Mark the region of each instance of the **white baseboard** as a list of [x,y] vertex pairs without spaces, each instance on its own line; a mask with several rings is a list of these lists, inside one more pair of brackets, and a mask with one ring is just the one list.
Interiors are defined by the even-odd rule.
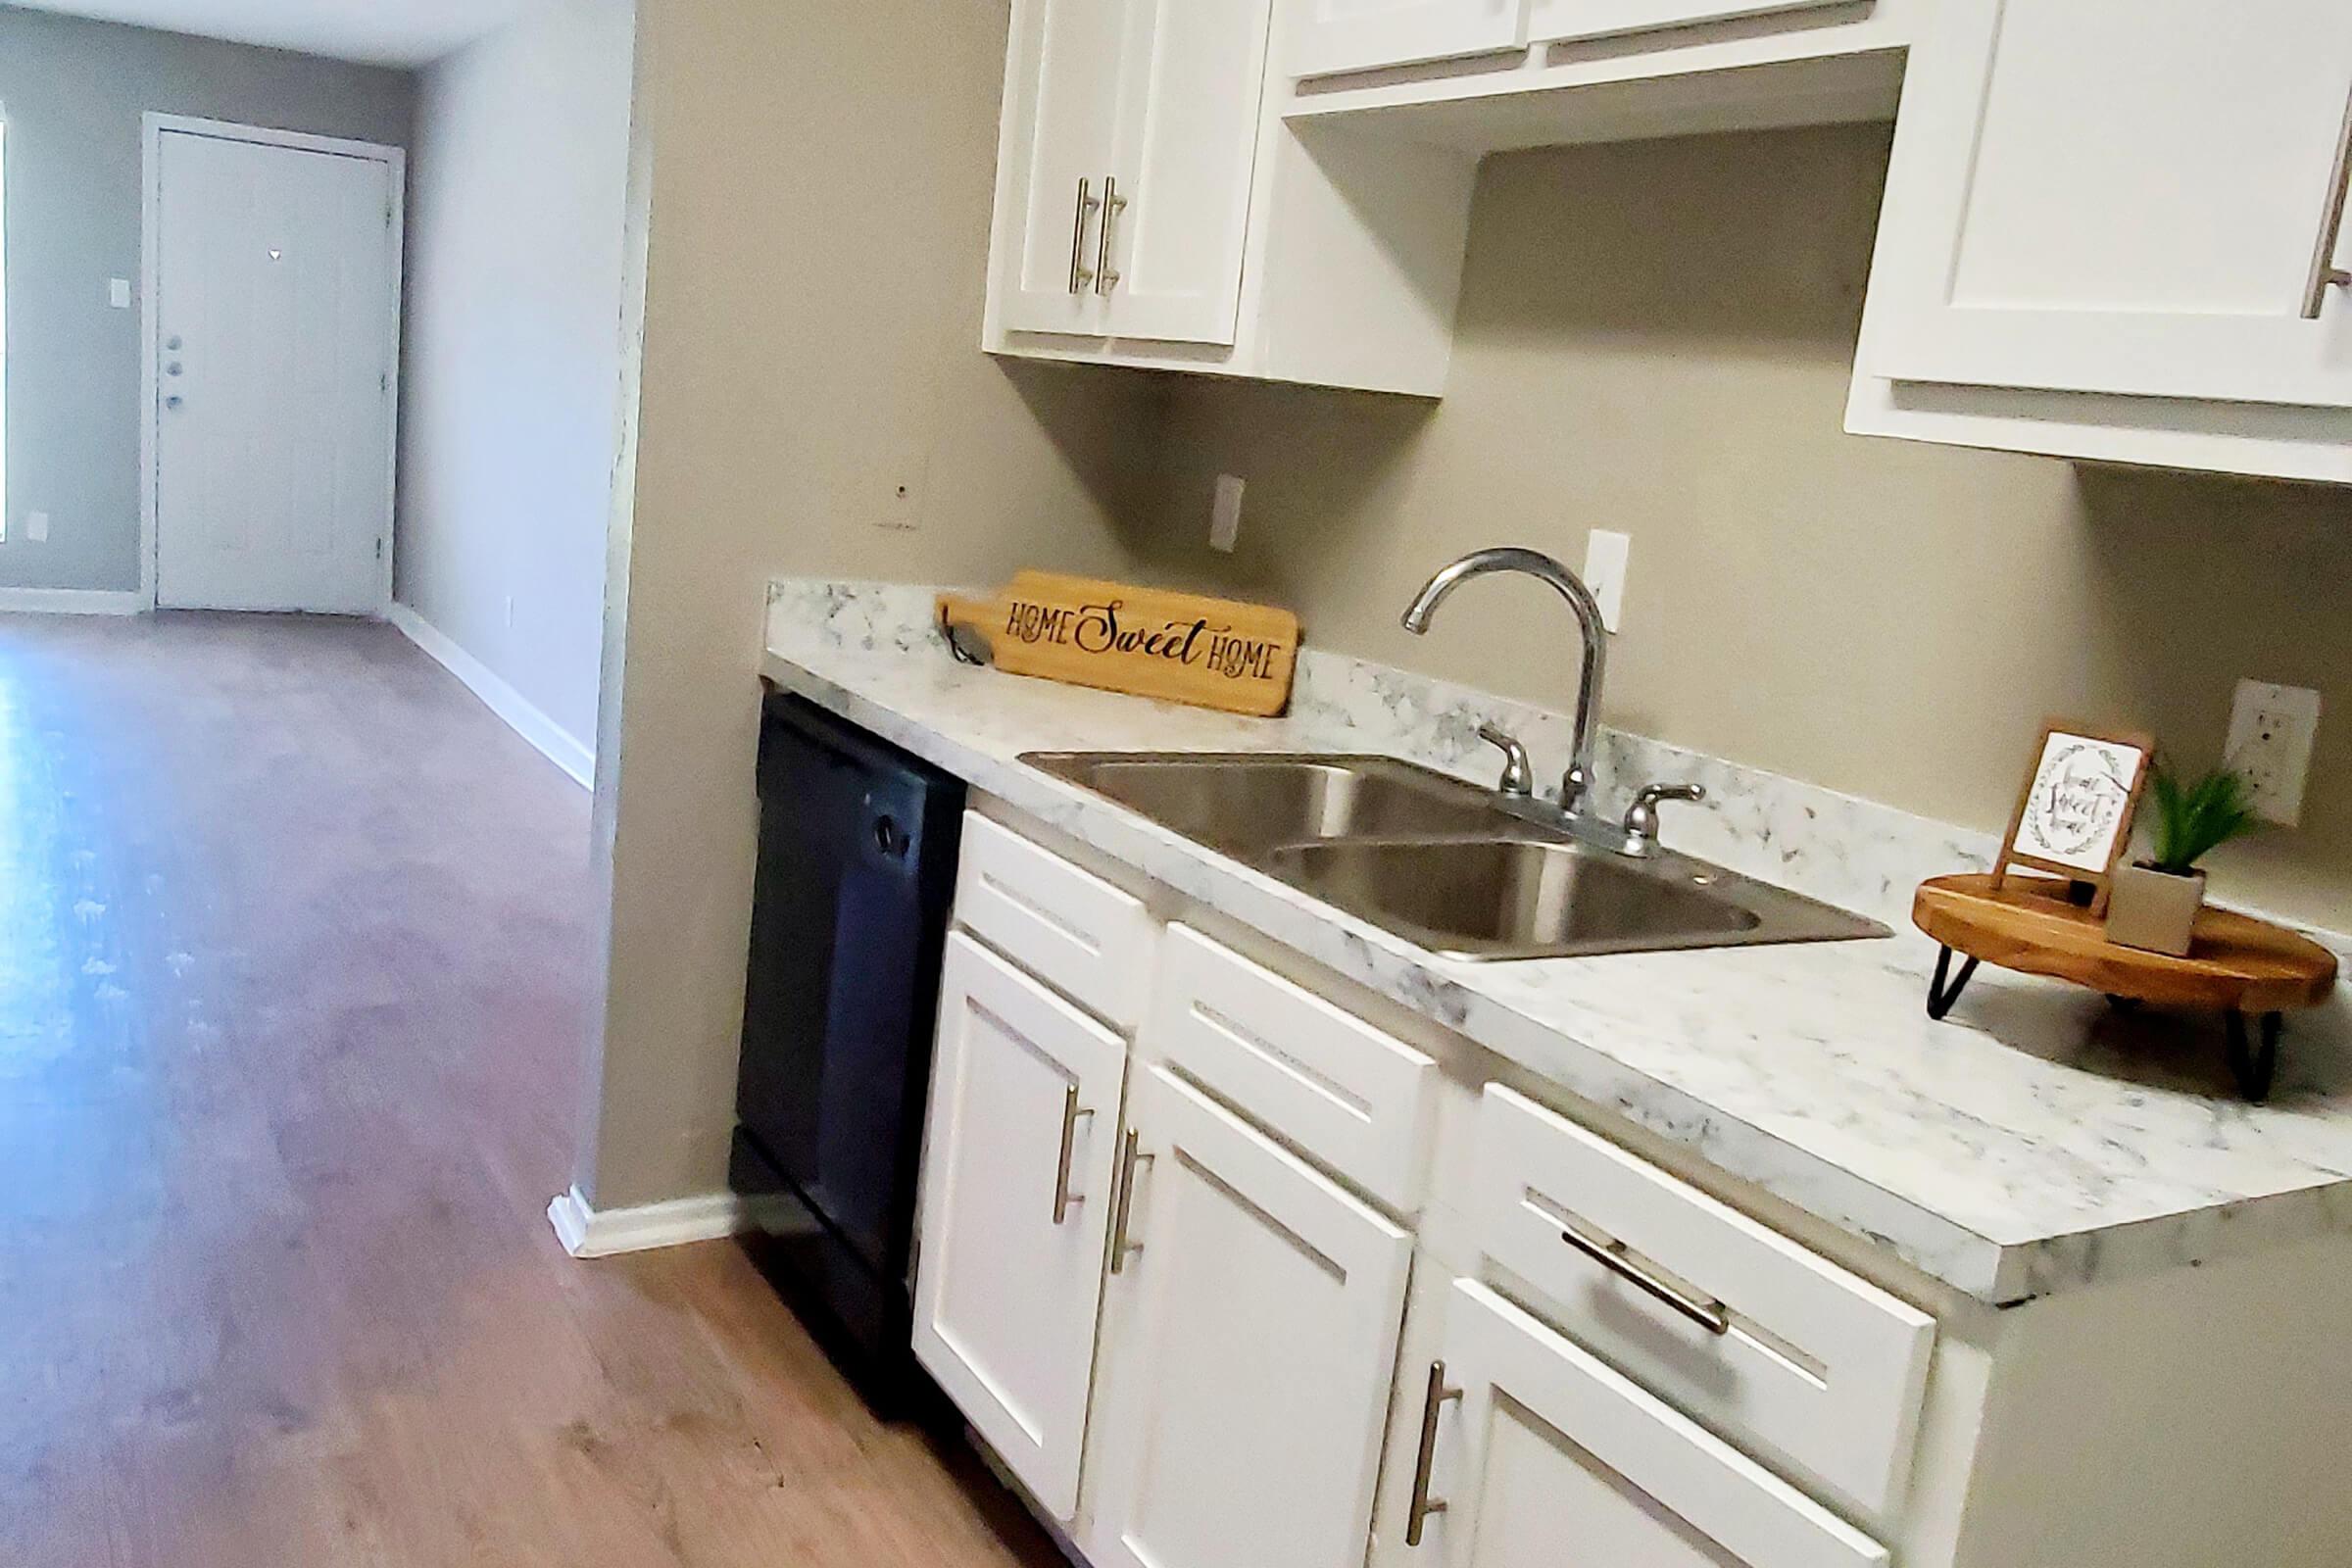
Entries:
[[132,615],[145,612],[150,607],[143,594],[137,591],[110,591],[12,588],[0,588],[0,612],[67,614]]
[[566,1251],[577,1258],[593,1258],[726,1238],[745,1226],[745,1206],[734,1193],[717,1193],[628,1208],[601,1211],[594,1209],[575,1187],[552,1200],[548,1217]]
[[458,678],[506,723],[584,788],[594,788],[594,751],[573,738],[494,672],[408,606],[394,602],[389,611],[389,621],[416,646]]

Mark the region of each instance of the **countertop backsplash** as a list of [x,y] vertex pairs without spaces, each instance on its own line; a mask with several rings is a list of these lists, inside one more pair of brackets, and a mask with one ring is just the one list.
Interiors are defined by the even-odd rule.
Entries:
[[[1666,808],[1662,839],[1666,846],[1908,930],[1913,893],[1928,877],[1990,869],[1999,838],[1603,724],[1598,737],[1598,785],[1603,811],[1616,811],[1642,784],[1694,782],[1709,790],[1705,806]],[[1300,653],[1290,714],[1293,725],[1330,749],[1394,754],[1474,782],[1491,783],[1499,775],[1499,755],[1476,735],[1491,720],[1519,737],[1534,759],[1540,792],[1554,800],[1574,746],[1572,715],[1404,669],[1313,647]],[[948,652],[933,617],[937,586],[798,578],[774,580],[768,592],[769,634],[787,624],[842,647],[870,652]],[[2286,922],[2327,946],[2352,964],[2352,935]]]
[[[1671,847],[1901,927],[1907,923],[1912,891],[1928,876],[1988,868],[1998,840],[1766,771],[1604,726],[1599,739],[1599,790],[1603,811],[1615,811],[1641,784],[1695,781],[1710,792],[1705,806],[1667,808],[1663,839]],[[1309,645],[1300,653],[1290,719],[1331,749],[1394,754],[1476,782],[1491,784],[1499,773],[1499,754],[1476,736],[1479,725],[1492,720],[1519,737],[1535,759],[1541,791],[1553,799],[1574,747],[1571,715]],[[786,623],[862,652],[930,650],[949,657],[932,620],[935,588],[905,585],[793,579],[770,586],[770,629]]]

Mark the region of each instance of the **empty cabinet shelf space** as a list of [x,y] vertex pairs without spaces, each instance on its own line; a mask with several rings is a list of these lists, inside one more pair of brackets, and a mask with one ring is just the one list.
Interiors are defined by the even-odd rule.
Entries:
[[1479,159],[1514,148],[1893,119],[1897,131],[1846,422],[1850,432],[2146,465],[2352,483],[2352,251],[2342,221],[2352,155],[2352,9],[2332,0],[2082,0],[2058,8],[1962,0],[1013,0],[983,346],[1002,355],[1441,397],[1446,390]]

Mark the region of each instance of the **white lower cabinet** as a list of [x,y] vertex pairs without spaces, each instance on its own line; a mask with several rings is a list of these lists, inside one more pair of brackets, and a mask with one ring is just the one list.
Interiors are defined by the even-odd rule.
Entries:
[[1449,1568],[1862,1568],[1888,1563],[1888,1551],[1482,1284],[1462,1279],[1449,1294],[1443,1358],[1422,1370],[1429,1380],[1419,1443],[1404,1435],[1401,1458],[1416,1465],[1409,1520],[1423,1560]]
[[1140,1077],[1130,1115],[1136,1143],[1114,1231],[1095,1435],[1089,1449],[1089,1525],[1080,1545],[1096,1568],[1350,1568],[1363,1562],[1412,1247],[1410,1236],[1164,1068]]
[[[1426,1054],[1191,928],[1162,931],[1137,899],[999,824],[974,818],[945,964],[923,1171],[913,1343],[920,1360],[1018,1484],[1094,1568],[1868,1568],[1888,1553],[1794,1483],[1842,1482],[1872,1505],[1904,1462],[1931,1323],[1522,1097],[1490,1085],[1477,1116],[1442,1113],[1479,1091],[1443,1041]],[[1644,1311],[1679,1290],[1724,1298],[1687,1310],[1724,1333],[1697,1340]],[[1133,971],[1116,984],[1070,955],[1073,929]],[[1821,1387],[1809,1396],[1756,1363],[1749,1340]],[[1553,1316],[1547,1323],[1485,1282],[1489,1276]],[[1150,989],[1141,1044],[1122,1031]],[[1446,1155],[1447,1125],[1483,1156]],[[1656,1267],[1683,1284],[1634,1291]]]
[[1127,1053],[1122,1039],[963,933],[949,940],[927,1126],[914,1336],[917,1357],[1016,1478],[1048,1511],[1065,1522],[1075,1514],[1108,1220],[1107,1211]]

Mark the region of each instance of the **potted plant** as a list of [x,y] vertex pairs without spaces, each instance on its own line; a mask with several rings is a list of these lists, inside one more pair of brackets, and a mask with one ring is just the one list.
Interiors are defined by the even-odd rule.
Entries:
[[2107,918],[2107,937],[2116,944],[2185,957],[2191,950],[2197,914],[2204,902],[2207,878],[2197,863],[2215,848],[2255,830],[2260,825],[2252,805],[2252,787],[2243,774],[2227,765],[2187,780],[2160,764],[2151,775],[2150,792],[2156,808],[2151,857],[2116,870]]

